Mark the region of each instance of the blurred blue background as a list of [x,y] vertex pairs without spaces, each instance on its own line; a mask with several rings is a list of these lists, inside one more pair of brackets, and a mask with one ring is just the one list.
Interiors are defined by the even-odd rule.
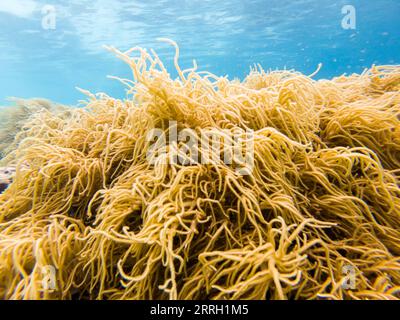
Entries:
[[[192,59],[196,59],[200,69],[210,71],[218,75],[243,78],[248,72],[251,64],[260,63],[264,69],[295,69],[307,74],[312,73],[320,62],[324,64],[317,78],[329,78],[346,73],[359,73],[373,64],[400,64],[400,0],[351,0],[343,1],[321,0],[227,0],[145,0],[94,0],[90,1],[72,0],[0,0],[0,104],[7,104],[6,98],[12,96],[27,98],[42,97],[66,104],[74,104],[85,96],[76,90],[76,86],[95,92],[103,92],[116,97],[125,98],[125,89],[118,81],[107,79],[107,75],[130,77],[129,68],[101,46],[112,45],[124,50],[134,46],[141,46],[155,49],[175,77],[172,61],[174,50],[169,45],[156,41],[156,37],[167,37],[177,41],[181,50],[180,64],[183,68],[191,66]],[[343,5],[352,5],[356,11],[356,29],[346,29],[342,28],[342,19],[346,16],[342,12]],[[49,13],[55,15],[55,30],[41,24],[48,22]]]

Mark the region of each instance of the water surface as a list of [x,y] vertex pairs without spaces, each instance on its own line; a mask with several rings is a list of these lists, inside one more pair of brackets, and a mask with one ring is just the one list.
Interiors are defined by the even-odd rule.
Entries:
[[[136,45],[156,49],[174,77],[172,63],[173,49],[166,44],[157,42],[157,37],[167,37],[175,40],[181,48],[181,63],[183,68],[191,66],[192,59],[196,59],[200,69],[227,76],[243,78],[248,72],[251,64],[260,63],[264,69],[295,69],[307,74],[312,73],[320,62],[324,64],[317,78],[328,78],[345,73],[359,73],[373,64],[400,64],[400,0],[365,0],[343,1],[321,0],[227,0],[177,0],[173,1],[161,0],[144,1],[104,0],[83,1],[79,0],[54,0],[50,2],[45,0],[0,0],[0,104],[5,104],[8,96],[25,97],[43,97],[67,104],[74,104],[84,96],[74,88],[78,86],[93,92],[103,92],[118,97],[124,98],[124,89],[117,81],[108,79],[106,75],[129,76],[129,69],[103,48],[102,45],[112,45],[124,50]],[[351,4],[356,9],[356,29],[342,28],[343,6]],[[55,13],[55,29],[49,28],[43,22],[50,13]],[[53,6],[50,11],[46,5]]]

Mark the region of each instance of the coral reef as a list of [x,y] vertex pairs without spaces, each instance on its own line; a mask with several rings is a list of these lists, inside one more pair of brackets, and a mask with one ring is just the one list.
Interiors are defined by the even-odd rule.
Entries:
[[14,140],[17,134],[24,130],[24,127],[28,120],[36,114],[45,110],[48,112],[59,112],[66,111],[67,107],[59,104],[55,104],[48,100],[36,98],[34,99],[30,99],[10,98],[14,105],[8,106],[0,106],[0,159],[6,155],[9,150],[15,149]]
[[[57,113],[40,110],[30,117],[13,141],[5,162],[16,167],[15,180],[0,197],[0,297],[7,299],[69,299],[73,296],[88,299],[400,299],[400,189],[399,185],[400,143],[400,66],[375,66],[362,74],[318,81],[294,71],[265,72],[259,67],[252,69],[246,80],[232,80],[192,69],[181,70],[178,64],[179,50],[176,46],[175,65],[180,78],[172,79],[156,54],[137,48],[124,52],[109,48],[131,67],[135,80],[119,79],[127,86],[132,97],[123,101],[104,95],[89,95],[86,107]],[[171,121],[176,121],[179,130],[190,129],[197,135],[208,132],[220,137],[236,132],[245,140],[244,131],[253,131],[254,159],[251,174],[243,175],[220,159],[213,163],[175,163],[168,160],[174,153],[183,157],[182,143],[164,145],[164,153],[149,161],[149,152],[155,146],[146,139],[149,130],[157,129],[169,136]],[[54,271],[53,286],[47,287],[42,273],[49,268]]]

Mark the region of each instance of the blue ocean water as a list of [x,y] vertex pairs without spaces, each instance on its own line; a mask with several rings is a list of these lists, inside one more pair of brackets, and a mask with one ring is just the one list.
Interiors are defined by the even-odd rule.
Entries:
[[79,87],[95,92],[104,92],[113,96],[123,98],[126,92],[119,82],[106,78],[107,75],[130,77],[129,68],[101,46],[112,45],[124,50],[134,46],[154,48],[174,76],[172,60],[174,51],[168,44],[155,41],[159,37],[171,38],[179,44],[181,53],[180,62],[183,68],[192,66],[192,59],[196,59],[200,69],[210,71],[218,75],[242,78],[248,73],[251,64],[260,63],[264,69],[295,69],[306,74],[312,73],[320,62],[324,65],[316,78],[329,78],[346,73],[359,73],[373,64],[400,64],[400,0],[297,0],[134,0],[0,0],[0,104],[7,104],[6,98],[12,96],[27,98],[42,97],[66,104],[75,104],[84,96],[74,88]]

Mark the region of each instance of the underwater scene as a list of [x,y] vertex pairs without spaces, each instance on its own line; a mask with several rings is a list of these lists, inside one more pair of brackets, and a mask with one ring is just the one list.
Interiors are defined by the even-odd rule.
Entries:
[[281,0],[90,0],[0,0],[0,300],[400,300],[400,2],[396,0],[301,0],[297,1]]

